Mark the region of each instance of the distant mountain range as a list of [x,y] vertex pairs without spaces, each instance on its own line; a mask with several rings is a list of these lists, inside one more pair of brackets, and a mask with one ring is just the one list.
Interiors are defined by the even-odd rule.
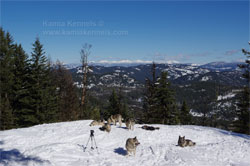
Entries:
[[[239,62],[213,62],[202,65],[187,63],[188,64],[183,63],[183,65],[201,66],[201,67],[210,69],[219,70],[227,70],[236,69]],[[143,61],[139,62],[129,62],[129,63],[125,61],[119,61],[115,62],[117,61],[111,62],[106,61],[102,62],[97,62],[99,63],[94,62],[90,62],[90,65],[93,66],[114,67],[112,66],[128,67],[142,65],[151,64],[151,62]],[[66,64],[65,62],[64,66],[68,69],[76,68],[77,67],[81,66],[81,64],[79,63],[72,63]],[[168,61],[165,63],[156,63],[159,64],[182,64],[177,61]]]
[[[242,86],[247,84],[246,80],[242,76],[242,71],[237,67],[238,63],[213,62],[204,65],[188,64],[181,64],[177,63],[169,64],[156,64],[156,75],[159,76],[162,71],[168,71],[168,77],[175,92],[177,101],[179,103],[186,101],[195,114],[199,113],[204,107],[202,99],[202,96],[209,96],[211,113],[208,115],[213,115],[218,109],[225,110],[235,110],[235,105],[234,105],[236,97],[236,93]],[[151,79],[152,64],[143,64],[132,66],[99,66],[94,64],[89,67],[89,71],[88,88],[92,96],[94,96],[104,105],[108,103],[108,99],[113,89],[122,89],[126,98],[130,110],[142,110],[142,103],[145,90],[144,86],[146,77],[147,78]],[[82,87],[81,80],[82,82],[82,67],[75,65],[65,65],[71,71],[75,84],[78,88]],[[230,98],[223,97],[217,98],[220,99],[217,107],[216,105],[217,95],[223,96],[227,96],[227,94],[232,94]],[[221,118],[229,117],[230,111],[222,112]]]
[[[156,73],[159,77],[161,71],[168,71],[168,78],[175,84],[183,85],[188,84],[195,82],[217,82],[224,85],[241,86],[245,84],[245,80],[241,78],[242,73],[237,66],[239,64],[237,63],[214,62],[203,65],[187,64],[156,64]],[[142,64],[140,65],[123,67],[125,66],[99,66],[95,65],[91,66],[91,72],[90,83],[92,84],[91,88],[98,85],[105,85],[109,87],[116,86],[134,87],[141,86],[145,83],[145,78],[150,78],[151,74],[152,64]],[[81,67],[76,67],[73,65],[66,65],[67,68],[74,67],[70,69],[73,74],[76,83],[80,86],[81,74]]]
[[204,65],[201,65],[201,67],[209,69],[223,71],[238,70],[238,65],[242,63],[236,62],[229,62],[231,63],[227,62],[212,62]]

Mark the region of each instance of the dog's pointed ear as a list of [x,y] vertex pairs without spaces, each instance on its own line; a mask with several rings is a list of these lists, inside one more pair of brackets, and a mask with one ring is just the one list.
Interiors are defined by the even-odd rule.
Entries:
[[137,139],[135,135],[134,139]]
[[185,139],[185,135],[183,138]]
[[181,138],[180,134],[179,137],[180,138]]

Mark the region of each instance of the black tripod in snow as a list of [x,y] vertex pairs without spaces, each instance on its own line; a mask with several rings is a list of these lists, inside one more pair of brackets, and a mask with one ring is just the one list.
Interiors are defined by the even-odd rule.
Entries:
[[94,135],[94,130],[90,130],[90,136],[85,147],[84,148],[84,153],[88,145],[90,139],[91,141],[91,149],[94,150],[93,144],[95,144],[95,147],[98,153],[100,153],[98,151],[98,147],[97,147]]

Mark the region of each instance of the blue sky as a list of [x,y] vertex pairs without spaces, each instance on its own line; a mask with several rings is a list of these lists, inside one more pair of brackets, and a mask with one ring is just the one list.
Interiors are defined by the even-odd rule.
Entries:
[[94,2],[82,1],[55,1],[51,2],[47,1],[40,1],[36,2],[28,1],[3,1],[1,4],[1,25],[5,30],[10,32],[17,43],[21,43],[28,54],[30,54],[33,43],[36,37],[39,37],[44,46],[46,53],[54,62],[58,59],[66,63],[80,63],[80,47],[85,43],[89,43],[93,45],[91,54],[89,58],[90,61],[119,61],[126,60],[130,62],[139,61],[153,61],[163,62],[175,60],[184,63],[197,63],[201,64],[216,61],[237,61],[245,58],[240,51],[243,48],[249,48],[249,1],[215,1],[211,2],[197,1],[160,1],[156,2],[150,1],[142,1],[134,2],[128,1],[118,2],[98,1]]

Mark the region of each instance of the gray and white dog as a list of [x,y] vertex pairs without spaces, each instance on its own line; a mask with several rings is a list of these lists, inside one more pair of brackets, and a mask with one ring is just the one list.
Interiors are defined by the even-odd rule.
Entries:
[[127,118],[126,124],[126,128],[127,126],[128,130],[134,130],[134,127],[135,123],[134,119],[130,118],[128,120]]
[[105,131],[109,133],[111,131],[111,127],[109,123],[105,123],[102,127],[98,128],[102,131]]
[[109,133],[111,131],[111,127],[110,124],[106,123],[105,124],[103,127],[105,128],[105,131]]
[[99,125],[103,126],[104,125],[104,121],[99,121],[101,120],[97,121],[95,120],[91,122],[90,126],[94,126]]
[[111,115],[109,119],[108,118],[108,123],[111,124],[117,125],[116,124],[118,121],[121,128],[123,118],[122,117],[120,114],[115,114],[117,115]]
[[126,143],[125,147],[126,145],[127,155],[129,155],[133,153],[135,157],[136,151],[136,147],[140,144],[136,137],[132,138],[128,138],[126,142]]
[[180,136],[179,135],[178,146],[184,147],[188,146],[192,146],[196,145],[196,143],[188,139],[185,139],[185,136],[182,137]]

